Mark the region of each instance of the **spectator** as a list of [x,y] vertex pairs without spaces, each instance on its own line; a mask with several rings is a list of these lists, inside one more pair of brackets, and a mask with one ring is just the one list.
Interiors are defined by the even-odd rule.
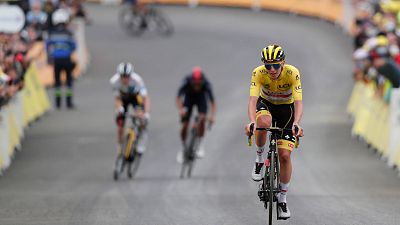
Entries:
[[356,11],[355,28],[353,31],[354,37],[354,44],[356,49],[353,55],[354,61],[354,75],[356,80],[361,81],[372,82],[376,85],[377,93],[381,96],[389,96],[391,87],[396,88],[400,88],[400,53],[399,42],[400,28],[396,27],[400,24],[400,14],[392,7],[388,7],[394,1],[375,1],[357,1]]
[[75,66],[75,62],[72,62],[71,55],[76,47],[76,42],[74,41],[72,33],[67,29],[67,24],[69,21],[69,15],[64,9],[60,9],[55,11],[52,18],[52,21],[55,26],[55,28],[49,32],[49,38],[46,43],[46,48],[49,56],[53,59],[54,63],[54,70],[55,82],[54,86],[55,90],[55,104],[58,109],[61,107],[61,100],[62,96],[61,87],[61,71],[66,71],[67,83],[66,101],[68,109],[72,109],[75,107],[73,101],[73,81],[72,72]]
[[400,86],[400,69],[390,56],[389,52],[388,52],[387,48],[383,47],[380,47],[371,52],[371,56],[373,65],[377,70],[377,72],[383,76],[391,82],[393,88],[399,88]]
[[27,27],[28,26],[33,26],[36,28],[41,30],[45,28],[47,19],[47,14],[42,9],[42,5],[40,1],[38,0],[36,0],[33,4],[32,2],[31,10],[27,13],[26,18]]

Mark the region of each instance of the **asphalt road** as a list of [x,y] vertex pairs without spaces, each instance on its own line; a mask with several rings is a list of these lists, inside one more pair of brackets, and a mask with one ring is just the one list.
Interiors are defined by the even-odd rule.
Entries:
[[[302,124],[306,135],[302,141],[301,148],[293,153],[294,172],[289,192],[288,201],[293,217],[287,221],[279,221],[275,224],[317,225],[400,225],[400,178],[372,153],[350,136],[351,122],[344,110],[353,84],[351,76],[351,39],[334,26],[323,21],[270,12],[255,12],[239,9],[168,7],[163,8],[175,25],[175,35],[165,39],[151,33],[139,38],[131,38],[118,27],[116,6],[88,6],[89,13],[94,19],[94,24],[87,28],[87,40],[92,56],[92,64],[87,74],[76,83],[76,91],[78,110],[74,111],[53,111],[30,128],[23,143],[23,151],[18,153],[11,167],[0,180],[0,225],[62,225],[66,224],[87,225],[119,224],[124,225],[213,225],[266,224],[266,214],[256,194],[257,184],[252,181],[250,175],[255,155],[254,149],[248,149],[242,128],[247,121],[247,104],[249,83],[252,69],[260,64],[259,51],[268,43],[279,43],[285,47],[288,63],[297,66],[301,72],[305,110]],[[115,131],[112,96],[108,81],[119,61],[132,61],[137,72],[142,75],[148,87],[152,102],[149,146],[135,179],[113,182],[112,171],[115,155]],[[183,77],[195,65],[202,66],[213,83],[218,106],[218,112],[216,124],[206,138],[206,157],[196,165],[192,179],[181,181],[178,177],[180,167],[174,160],[179,147],[177,110],[174,105],[176,91]]]

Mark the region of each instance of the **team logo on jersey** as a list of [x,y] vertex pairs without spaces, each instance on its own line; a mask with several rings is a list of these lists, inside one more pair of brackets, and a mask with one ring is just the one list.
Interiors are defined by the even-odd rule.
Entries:
[[296,75],[296,80],[299,80],[300,78],[300,76],[298,75]]
[[300,92],[302,89],[301,85],[297,86],[296,85],[295,90],[298,92]]
[[292,71],[291,70],[287,70],[287,74],[291,75],[292,73]]
[[282,85],[278,85],[278,89],[283,90],[287,90],[290,86],[290,84],[284,84]]
[[270,89],[270,85],[269,84],[265,84],[264,86],[266,89]]
[[256,86],[256,83],[255,82],[251,82],[251,86]]

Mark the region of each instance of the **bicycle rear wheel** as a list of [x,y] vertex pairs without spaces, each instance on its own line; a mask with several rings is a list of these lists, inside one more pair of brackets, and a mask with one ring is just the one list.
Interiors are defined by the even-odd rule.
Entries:
[[171,21],[161,12],[155,9],[153,9],[152,15],[152,19],[153,19],[157,27],[157,31],[161,34],[167,36],[171,35],[173,32],[173,26]]
[[125,166],[125,162],[124,157],[122,154],[119,154],[117,157],[115,164],[114,172],[113,173],[113,177],[116,182],[118,180],[120,175],[123,171]]

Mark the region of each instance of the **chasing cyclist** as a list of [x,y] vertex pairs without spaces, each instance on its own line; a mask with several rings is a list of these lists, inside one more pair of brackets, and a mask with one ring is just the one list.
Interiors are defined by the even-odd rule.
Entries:
[[121,62],[117,67],[117,73],[113,75],[110,81],[113,91],[115,98],[115,107],[117,130],[117,150],[118,154],[121,154],[121,146],[123,141],[124,133],[124,126],[126,115],[130,104],[135,110],[135,115],[144,121],[144,127],[142,135],[139,136],[137,151],[140,155],[144,152],[147,139],[147,123],[149,119],[150,102],[145,85],[142,79],[138,74],[134,72],[134,69],[131,63],[127,63]]
[[[248,114],[250,122],[245,128],[246,135],[251,136],[250,126],[254,123],[256,127],[263,128],[268,128],[275,125],[281,128],[292,128],[291,132],[282,132],[277,144],[278,148],[280,165],[280,192],[278,195],[278,219],[286,219],[290,218],[290,211],[287,206],[286,199],[287,194],[292,172],[291,153],[295,145],[296,137],[303,137],[303,130],[299,124],[303,113],[302,92],[300,78],[300,74],[297,68],[291,65],[285,64],[285,54],[281,46],[277,45],[269,45],[261,51],[261,59],[264,65],[259,66],[253,70],[250,89],[250,97],[248,107]],[[262,170],[264,163],[263,154],[267,140],[266,131],[255,131],[256,139],[257,155],[252,172],[252,180],[257,181],[262,180]],[[294,127],[298,127],[297,134]]]
[[[199,133],[198,131],[199,139],[199,147],[196,153],[196,157],[200,158],[204,157],[204,147],[202,141],[205,133],[205,129],[206,125],[208,106],[207,99],[209,100],[211,107],[211,112],[208,118],[208,121],[210,125],[214,123],[216,111],[216,106],[213,93],[211,84],[205,76],[201,68],[197,66],[192,69],[192,73],[188,75],[184,78],[183,82],[178,90],[178,93],[176,99],[176,105],[178,109],[181,120],[182,125],[180,134],[182,143],[182,150],[178,152],[177,157],[178,164],[183,162],[183,151],[186,147],[186,139],[188,131],[189,123],[192,112],[193,106],[197,106],[198,115]],[[183,96],[185,98],[182,100]]]

